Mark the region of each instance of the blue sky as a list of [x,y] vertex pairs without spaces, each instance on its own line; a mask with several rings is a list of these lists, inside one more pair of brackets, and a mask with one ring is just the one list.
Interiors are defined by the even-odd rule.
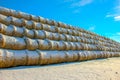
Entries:
[[87,30],[89,30],[101,35],[108,37],[120,42],[120,0],[0,0],[0,6],[1,6],[17,10],[32,14],[41,16],[46,18],[53,19],[57,21],[65,22],[65,23],[73,25],[78,26]]

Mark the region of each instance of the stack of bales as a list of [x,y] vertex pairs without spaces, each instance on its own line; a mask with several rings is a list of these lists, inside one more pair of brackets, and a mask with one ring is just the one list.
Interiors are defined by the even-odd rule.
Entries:
[[41,65],[59,63],[65,62],[80,61],[95,59],[100,58],[119,57],[120,55],[120,43],[116,42],[112,40],[98,35],[80,28],[74,27],[70,25],[61,22],[57,22],[53,20],[46,19],[42,17],[32,15],[18,11],[13,10],[1,7],[0,8],[0,68],[10,67],[24,65]]

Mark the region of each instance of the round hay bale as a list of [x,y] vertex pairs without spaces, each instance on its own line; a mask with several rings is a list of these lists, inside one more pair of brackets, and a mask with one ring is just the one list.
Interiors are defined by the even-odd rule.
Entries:
[[66,51],[57,51],[57,54],[59,54],[59,61],[57,62],[61,63],[62,62],[66,62],[67,58],[67,56],[65,52]]
[[71,46],[72,47],[70,43],[66,42],[64,42],[65,46],[66,46],[65,50],[71,50]]
[[39,22],[39,16],[31,15],[31,19],[34,21]]
[[46,36],[46,40],[47,39],[53,40],[54,38],[53,37],[53,33],[51,32],[44,31]]
[[12,18],[9,16],[5,16],[1,14],[0,15],[0,22],[7,25],[10,25],[12,21]]
[[25,27],[29,29],[33,29],[35,25],[33,21],[29,20],[28,22],[28,20],[24,20],[25,26]]
[[14,27],[14,31],[13,34],[14,32],[13,36],[22,37],[24,36],[25,30],[24,28],[11,25],[12,26]]
[[61,27],[59,28],[58,26],[57,31],[58,33],[62,34],[63,32],[63,31]]
[[76,50],[81,50],[82,48],[81,44],[79,43],[81,42],[76,42],[75,41],[76,47],[77,45]]
[[38,44],[38,48],[41,50],[49,50],[51,46],[50,42],[48,41],[50,40],[43,40],[37,39]]
[[72,36],[72,42],[77,42],[77,37],[76,36]]
[[68,28],[68,33],[69,35],[73,35],[73,30],[69,29]]
[[54,24],[53,20],[46,19],[46,24],[50,25],[54,25]]
[[49,26],[49,31],[52,32],[57,32],[57,27],[53,26]]
[[43,24],[35,22],[37,23],[33,24],[35,25],[34,29],[39,30],[43,30]]
[[38,46],[37,40],[28,38],[25,38],[26,46],[27,49],[30,50],[35,50],[39,47]]
[[65,37],[66,35],[66,41],[73,41],[73,37],[71,35],[67,35],[66,33]]
[[42,24],[43,28],[43,30],[48,31],[50,30],[50,26],[45,24]]
[[60,40],[61,40],[65,41],[66,39],[66,35],[64,34],[60,34]]
[[39,21],[42,23],[46,23],[46,20],[42,17],[39,16]]
[[25,49],[26,48],[26,44],[23,38],[15,37],[6,36],[1,34],[0,35],[0,47],[3,48],[13,49],[18,50]]
[[66,45],[65,45],[64,41],[60,41],[56,43],[58,44],[58,46],[57,50],[65,50],[66,49]]
[[35,30],[30,30],[26,28],[24,28],[24,34],[26,37],[33,38],[35,37]]
[[9,16],[11,15],[10,9],[2,7],[0,7],[0,14],[3,14]]
[[51,45],[50,50],[57,50],[58,49],[58,45],[57,41],[53,41],[49,40],[49,41]]
[[79,37],[75,37],[77,38],[77,42],[81,42],[81,38]]
[[20,18],[23,18],[29,20],[31,19],[31,15],[26,13],[22,12],[19,11],[18,13]]
[[19,11],[14,10],[10,10],[11,15],[9,16],[15,16],[13,17],[21,18],[19,15]]
[[11,17],[12,19],[12,24],[14,24],[16,26],[24,26],[25,22],[24,23],[24,19],[14,18],[16,17]]
[[27,65],[38,65],[39,63],[39,59],[40,57],[37,51],[30,51],[26,50],[27,56]]
[[60,40],[60,34],[58,33],[53,33],[53,39],[56,40]]
[[45,31],[41,30],[34,30],[35,32],[35,38],[40,39],[45,39],[46,37]]
[[27,55],[26,50],[18,50],[20,51],[16,50],[13,50],[14,56],[14,62],[13,66],[17,66],[21,65],[25,66],[27,63]]
[[71,50],[77,50],[77,44],[76,46],[75,42],[69,42],[71,45]]
[[0,68],[10,67],[13,66],[14,58],[14,53],[6,50],[4,49],[0,49]]
[[65,34],[68,34],[68,30],[64,28],[62,28],[62,32]]
[[50,52],[49,54],[48,51],[43,51],[37,50],[38,54],[39,52],[40,57],[39,64],[42,65],[49,64],[49,62],[51,58]]

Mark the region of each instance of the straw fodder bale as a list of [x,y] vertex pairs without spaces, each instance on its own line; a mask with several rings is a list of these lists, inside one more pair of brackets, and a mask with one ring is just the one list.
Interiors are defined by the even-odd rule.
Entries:
[[71,50],[72,46],[69,42],[64,42],[65,46],[66,46],[65,49],[66,50]]
[[21,19],[9,16],[13,19],[12,20],[11,24],[14,24],[16,26],[24,26],[25,22],[24,23],[24,19]]
[[38,45],[38,49],[43,50],[49,50],[51,46],[51,44],[49,40],[43,40],[37,39]]
[[[53,26],[48,26],[48,28],[46,29],[42,28],[45,30],[52,32],[57,32],[57,27]],[[44,27],[44,26],[43,25],[43,27]]]
[[13,66],[14,58],[14,53],[13,52],[2,49],[0,49],[0,68],[3,68]]
[[46,38],[46,34],[45,31],[41,30],[34,30],[35,34],[35,38],[40,39],[45,39]]
[[23,37],[25,30],[24,28],[11,25],[12,26],[14,27],[14,31],[13,34],[14,32],[13,36]]
[[76,50],[82,50],[82,47],[80,42],[74,42],[76,45]]
[[66,46],[67,45],[63,42],[65,41],[59,41],[58,43],[57,41],[58,47],[57,49],[60,50],[65,50]]
[[51,58],[50,54],[51,55],[48,51],[43,51],[37,50],[38,54],[39,52],[40,58],[39,63],[40,65],[49,64],[49,62]]
[[58,33],[62,34],[63,32],[61,27],[58,27],[57,30]]
[[76,36],[72,36],[72,42],[77,42],[77,37]]
[[46,39],[54,40],[53,35],[53,33],[51,32],[44,31],[45,35],[46,35]]
[[71,35],[67,35],[66,33],[65,38],[66,36],[66,41],[73,41],[73,37]]
[[68,33],[69,35],[73,35],[73,30],[69,29],[68,28]]
[[42,23],[46,23],[46,20],[42,17],[39,16],[39,21]]
[[11,15],[10,9],[2,7],[0,7],[0,14],[3,14],[8,16]]
[[12,21],[12,18],[8,16],[3,16],[5,15],[0,14],[0,22],[7,25],[10,25]]
[[43,28],[43,30],[49,31],[50,30],[50,26],[45,24],[42,24]]
[[79,36],[79,32],[77,30],[73,30],[73,35],[75,36]]
[[60,34],[60,40],[66,41],[66,35],[64,34]]
[[59,61],[57,62],[66,62],[67,60],[67,56],[65,52],[66,51],[59,51],[57,52],[59,55]]
[[58,45],[57,41],[53,41],[49,40],[50,44],[51,45],[50,50],[57,50],[58,49]]
[[25,38],[26,46],[27,49],[30,50],[36,50],[38,47],[38,43],[36,39]]
[[64,34],[68,34],[68,30],[66,28],[62,28],[62,31]]
[[79,59],[78,52],[79,51],[66,51],[66,56],[67,54],[66,61],[68,62],[77,61]]
[[10,9],[10,13],[11,15],[9,16],[15,16],[13,17],[22,18],[19,16],[19,12],[21,11],[18,11]]
[[39,16],[31,15],[31,19],[34,21],[39,22]]
[[20,18],[23,18],[29,20],[31,19],[31,15],[23,12],[18,12]]
[[27,65],[38,65],[39,64],[39,60],[40,56],[37,51],[30,51],[26,50],[27,56]]
[[79,59],[80,61],[87,60],[87,53],[85,51],[81,51],[77,54],[79,54]]
[[42,30],[43,29],[43,25],[41,23],[35,22],[34,23],[34,29],[38,30]]
[[26,48],[26,44],[23,38],[15,37],[6,36],[1,34],[0,35],[0,47],[3,48],[13,49],[17,50],[18,48],[18,50],[25,49]]
[[76,46],[75,42],[67,42],[71,44],[71,50],[77,50],[77,44]]
[[53,33],[53,39],[56,40],[60,40],[60,34],[58,33]]
[[35,26],[34,22],[30,20],[28,21],[29,20],[24,20],[25,27],[29,29],[33,29]]
[[13,66],[26,65],[27,61],[27,55],[25,50],[18,50],[20,51],[14,50],[12,50],[10,51],[14,53],[14,62]]
[[77,38],[77,42],[81,42],[81,38],[79,37],[75,37]]
[[37,35],[35,35],[35,30],[30,30],[26,28],[24,28],[24,34],[26,37],[33,38]]
[[54,21],[52,20],[46,19],[46,24],[50,25],[54,25]]

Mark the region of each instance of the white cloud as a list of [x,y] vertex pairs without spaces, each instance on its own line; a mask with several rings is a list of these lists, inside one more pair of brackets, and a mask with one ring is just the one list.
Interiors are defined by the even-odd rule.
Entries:
[[94,31],[95,30],[95,26],[92,26],[87,29],[90,31]]
[[114,19],[116,21],[120,21],[120,16],[115,16]]
[[93,2],[93,0],[81,0],[79,1],[78,1],[74,3],[71,4],[72,7],[79,7],[87,5]]

